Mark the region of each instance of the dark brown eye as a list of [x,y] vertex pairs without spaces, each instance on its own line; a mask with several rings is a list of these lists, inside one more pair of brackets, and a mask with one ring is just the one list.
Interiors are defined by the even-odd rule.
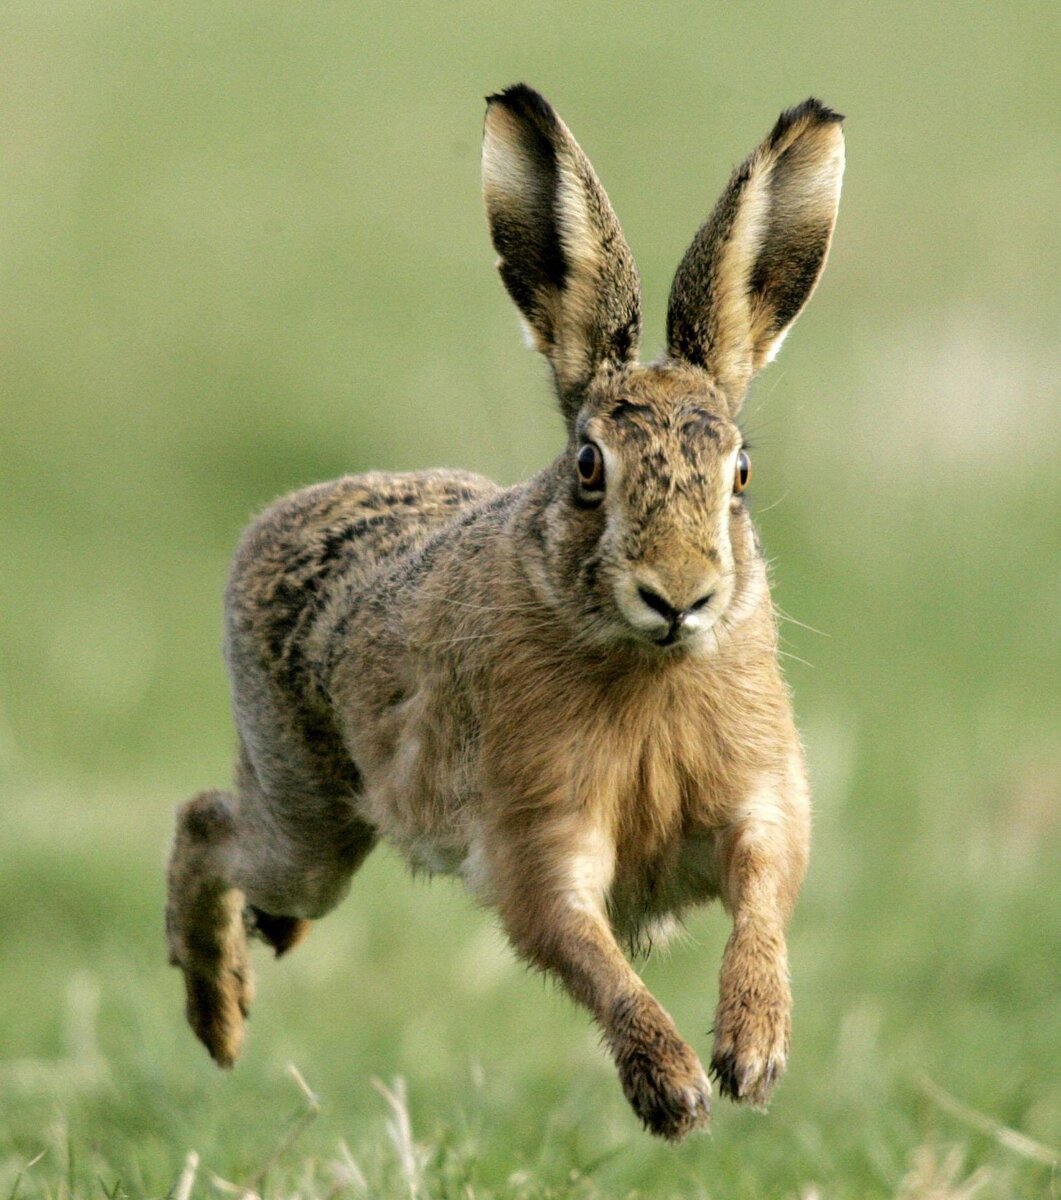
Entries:
[[604,460],[600,450],[594,443],[586,443],[580,450],[577,456],[576,463],[579,480],[583,487],[589,490],[603,490],[604,484]]
[[750,459],[746,451],[742,449],[739,453],[736,460],[733,490],[735,494],[739,494],[745,490],[751,478],[751,468]]

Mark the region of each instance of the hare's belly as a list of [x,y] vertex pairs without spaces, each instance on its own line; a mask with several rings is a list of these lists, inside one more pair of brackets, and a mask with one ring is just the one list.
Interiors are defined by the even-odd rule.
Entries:
[[367,764],[359,807],[361,814],[397,850],[415,872],[431,875],[460,876],[475,892],[482,892],[487,881],[483,845],[481,799],[470,781],[468,766],[460,753],[439,756],[426,752],[421,739],[406,735],[388,760],[382,762],[363,740],[361,761]]
[[686,910],[716,898],[719,893],[719,861],[717,833],[705,829],[701,833],[680,835],[651,858],[643,859],[633,865],[619,861],[608,899],[609,912],[618,933],[631,942],[656,941],[671,928]]
[[359,801],[360,814],[371,823],[417,874],[458,876],[482,901],[490,900],[479,800],[441,785],[438,777],[429,781],[417,768],[410,771],[399,760],[395,768],[370,777]]
[[433,841],[422,838],[414,838],[398,846],[413,871],[431,875],[442,875],[458,877],[481,899],[488,899],[485,893],[489,891],[483,844],[477,831],[469,829],[467,838],[458,842],[450,838],[443,838]]

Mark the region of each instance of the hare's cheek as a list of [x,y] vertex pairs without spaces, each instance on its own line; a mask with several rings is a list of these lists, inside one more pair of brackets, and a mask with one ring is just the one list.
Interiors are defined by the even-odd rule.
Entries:
[[729,561],[738,567],[759,557],[760,551],[757,534],[747,509],[742,501],[735,498],[729,509],[728,519],[726,523],[726,538]]
[[730,524],[731,535],[730,535],[733,557],[738,565],[753,563],[761,558],[761,546],[757,531],[746,509],[742,504],[740,513],[732,518]]
[[[734,584],[733,592],[727,607],[727,623],[731,625],[738,624],[755,612],[768,594],[768,584],[765,564],[757,552],[753,552],[749,558],[736,563],[733,573]],[[754,542],[754,533],[748,540]]]

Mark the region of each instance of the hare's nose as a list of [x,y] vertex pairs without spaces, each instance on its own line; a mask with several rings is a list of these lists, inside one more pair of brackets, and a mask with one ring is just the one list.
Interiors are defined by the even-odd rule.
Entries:
[[714,595],[713,591],[704,593],[694,601],[683,609],[678,609],[667,599],[655,591],[644,586],[638,586],[638,597],[651,609],[661,615],[673,625],[681,625],[693,613],[707,606],[710,602]]

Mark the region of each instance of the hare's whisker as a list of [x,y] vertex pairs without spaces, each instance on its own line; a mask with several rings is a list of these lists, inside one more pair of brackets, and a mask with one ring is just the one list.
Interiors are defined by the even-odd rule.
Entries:
[[790,491],[787,491],[768,505],[762,508],[756,508],[755,511],[756,516],[761,516],[771,511],[782,503],[790,495]]
[[820,636],[829,638],[833,635],[825,631],[820,630],[795,618],[786,612],[775,602],[773,606],[776,614],[783,620]]

